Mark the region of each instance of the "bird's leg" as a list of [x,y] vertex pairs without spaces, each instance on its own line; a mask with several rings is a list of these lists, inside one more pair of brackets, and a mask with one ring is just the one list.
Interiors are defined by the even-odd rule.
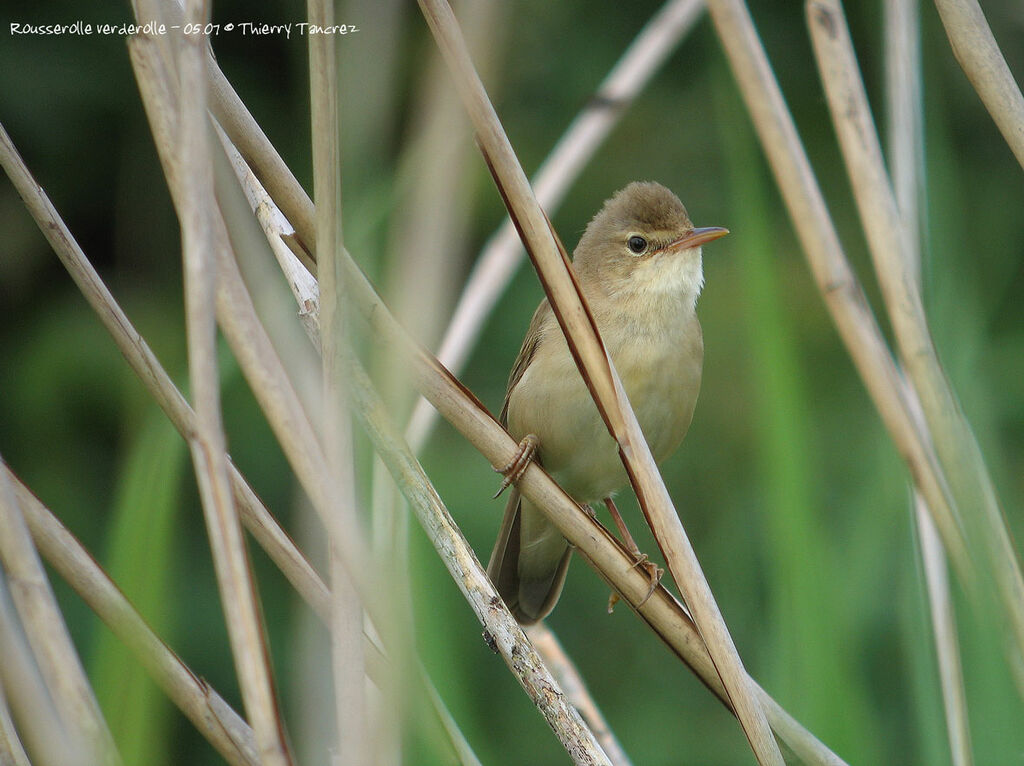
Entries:
[[[638,606],[642,606],[653,594],[659,583],[664,571],[650,560],[646,553],[642,553],[626,526],[611,497],[606,497],[604,501],[616,526],[619,531],[628,550],[635,560],[633,567],[643,569],[650,580],[650,588]],[[609,597],[608,610],[610,614],[619,597],[614,591]]]
[[495,472],[503,474],[503,479],[499,488],[493,497],[496,498],[512,484],[518,481],[533,460],[539,444],[538,438],[532,434],[527,434],[519,443],[519,448],[516,455],[509,463],[502,467],[494,467]]

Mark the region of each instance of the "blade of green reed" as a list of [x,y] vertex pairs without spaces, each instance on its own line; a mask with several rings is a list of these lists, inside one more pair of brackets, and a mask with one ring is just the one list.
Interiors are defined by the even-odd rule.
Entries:
[[[175,520],[181,499],[180,491],[187,450],[178,432],[157,407],[152,404],[125,457],[119,479],[106,559],[108,572],[160,636],[173,643],[176,620],[171,599]],[[170,762],[167,747],[173,713],[172,703],[134,660],[127,661],[123,642],[107,630],[98,633],[90,664],[94,687],[125,763],[145,763],[154,766]]]
[[785,261],[777,250],[781,238],[773,234],[772,217],[783,215],[770,201],[767,171],[753,135],[725,71],[720,71],[717,107],[731,200],[729,220],[743,223],[733,227],[732,256],[741,261],[736,271],[743,279],[735,288],[740,291],[749,349],[749,391],[754,395],[752,433],[755,440],[759,505],[757,523],[763,526],[766,568],[765,576],[775,627],[769,634],[774,671],[768,686],[791,705],[821,738],[855,762],[877,762],[881,755],[873,739],[862,736],[869,729],[868,693],[850,658],[835,649],[843,644],[842,626],[846,623],[831,584],[822,586],[821,578],[838,566],[825,525],[820,461],[814,459],[814,432],[808,420],[810,393],[804,383],[793,314],[787,310],[782,271]]

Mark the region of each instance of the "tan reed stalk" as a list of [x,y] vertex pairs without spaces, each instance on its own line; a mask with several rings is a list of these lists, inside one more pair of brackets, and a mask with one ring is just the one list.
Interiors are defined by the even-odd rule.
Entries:
[[[139,85],[152,120],[166,120],[173,127],[168,131],[154,134],[181,223],[186,293],[186,329],[188,337],[190,375],[196,401],[196,428],[189,439],[235,665],[248,714],[252,718],[262,761],[285,766],[291,761],[274,690],[268,650],[256,593],[227,474],[226,447],[220,415],[219,386],[216,358],[214,305],[216,274],[212,213],[214,207],[202,54],[205,37],[182,37],[178,52],[178,87],[172,72],[163,67],[155,55],[148,58],[149,66],[135,66]],[[201,27],[206,14],[200,2],[188,7],[186,18]],[[147,43],[135,39],[130,49],[141,54]],[[132,62],[141,62],[141,55],[135,55]],[[176,102],[181,111],[174,116]]]
[[118,637],[139,659],[155,681],[229,764],[235,766],[256,766],[260,759],[253,732],[246,723],[213,689],[185,664],[156,636],[114,583],[79,542],[9,469],[3,467],[3,478],[11,480],[33,537],[46,559]]
[[[51,246],[113,339],[128,363],[177,429],[186,439],[195,429],[195,415],[143,338],[138,333],[102,282],[42,189],[34,180],[17,154],[6,133],[0,125],[0,162]],[[326,614],[326,587],[311,585],[318,577],[232,463],[229,467],[233,491],[244,521],[250,531],[305,600],[313,605],[323,604],[320,614]]]
[[36,756],[51,763],[60,757],[70,757],[75,764],[120,764],[120,759],[70,636],[25,520],[21,505],[8,478],[6,465],[0,457],[0,577],[4,577],[4,614],[0,614],[4,635],[0,642],[4,659],[0,679],[10,697],[21,706],[21,718],[31,748]]
[[915,516],[928,595],[932,629],[935,645],[952,766],[972,766],[973,760],[968,713],[954,607],[949,581],[946,559],[937,531],[921,496],[916,492],[913,497]]
[[[332,543],[343,553],[347,568],[362,593],[372,592],[368,581],[371,568],[364,559],[366,549],[360,531],[350,524],[347,517],[334,511],[330,489],[330,473],[319,441],[284,368],[259,320],[233,257],[223,220],[217,215],[214,234],[218,257],[217,294],[216,298],[218,321],[265,415],[296,475],[331,535]],[[158,148],[171,145],[172,126],[168,121],[166,111],[153,110],[150,114]],[[140,67],[153,66],[157,51],[136,38],[130,44],[130,51]],[[364,607],[371,609],[373,604],[364,600]],[[374,622],[380,625],[379,614]]]
[[684,596],[759,764],[781,764],[783,759],[722,616],[641,431],[571,270],[565,253],[535,197],[472,64],[454,16],[444,0],[420,0],[421,8],[473,121],[481,150],[531,257],[575,359],[608,428],[619,445],[620,454],[640,504],[671,573]]
[[576,666],[546,622],[542,621],[526,628],[527,636],[545,663],[551,670],[563,690],[567,700],[579,713],[594,734],[613,766],[631,766],[631,761],[590,693],[585,681]]
[[350,372],[348,389],[353,399],[354,411],[399,488],[413,509],[456,583],[485,628],[491,644],[502,656],[576,764],[611,764],[594,735],[573,706],[568,703],[554,678],[494,589],[483,567],[464,538],[395,424],[358,360],[353,357],[347,365]]
[[906,255],[912,248],[888,178],[842,10],[836,0],[809,0],[806,7],[813,41],[834,122],[876,272],[898,345],[902,362],[919,397],[929,434],[954,497],[959,518],[978,570],[985,576],[984,590],[988,590],[988,580],[993,581],[1011,631],[1011,645],[1016,645],[1009,662],[1015,666],[1024,655],[1024,578],[991,481],[978,446],[941,365],[930,334],[913,258]]
[[977,0],[934,0],[957,60],[980,97],[1019,163],[1024,167],[1024,98],[998,46]]
[[[333,34],[313,34],[309,36],[309,56],[316,240],[319,244],[321,300],[320,309],[323,370],[324,450],[330,475],[329,490],[334,497],[334,509],[343,514],[350,529],[358,526],[351,427],[348,411],[343,402],[345,385],[342,358],[347,342],[348,325],[341,307],[344,287],[335,264],[335,254],[342,245],[337,60]],[[354,766],[369,766],[372,760],[365,691],[363,647],[363,613],[357,588],[346,573],[339,551],[329,536],[328,543],[332,602],[331,623],[331,654],[338,755]],[[308,0],[307,13],[310,24],[329,29],[334,25],[333,2],[326,0]],[[382,686],[386,698],[393,685],[385,682]]]
[[[0,762],[14,766],[31,766],[28,754],[26,753],[18,734],[2,683],[0,683]],[[10,653],[4,656],[11,657]]]
[[[126,360],[181,434],[186,437],[194,431],[194,413],[146,343],[108,291],[41,188],[35,183],[0,125],[0,161],[52,247],[120,349]],[[330,595],[326,586],[233,464],[228,463],[235,499],[247,528],[325,625],[330,621]],[[95,578],[95,562],[62,527],[36,523],[32,511],[43,507],[15,478],[33,535],[45,556],[117,632],[117,620],[103,615],[117,615],[117,610],[106,611],[95,606],[103,597],[91,595],[85,583],[103,581]],[[166,670],[153,673],[167,692],[208,738],[210,733],[221,734],[221,725],[202,711],[207,703],[221,710],[227,707],[211,689],[212,697],[197,707],[189,696],[188,683],[184,692],[175,686],[175,670],[170,681],[163,681]],[[436,712],[457,751],[464,753],[470,749],[437,695],[432,696]],[[236,736],[235,746],[211,741],[223,754],[243,750],[249,754],[248,763],[256,763],[257,757],[251,733],[234,711],[229,712],[246,730],[245,748],[236,743],[243,740]],[[367,638],[366,656],[371,677],[381,678],[385,661],[376,645]],[[145,646],[154,645],[178,662],[155,637],[136,652],[143,655]],[[184,677],[196,682],[196,676],[186,669]],[[277,207],[265,208],[283,220]],[[428,680],[422,665],[419,669],[420,679]],[[112,583],[108,589],[120,595]],[[64,549],[72,551],[70,555],[59,553]],[[237,762],[225,754],[228,762]]]
[[48,690],[7,587],[6,578],[0,568],[0,652],[5,660],[0,666],[0,688],[4,688],[5,700],[10,699],[13,709],[12,715],[21,723],[18,731],[11,720],[11,741],[4,749],[12,751],[12,755],[29,751],[33,760],[44,766],[91,766],[93,760],[90,756],[89,749],[78,732],[69,731]]
[[[920,200],[924,184],[922,93],[920,51],[920,23],[918,5],[912,0],[888,0],[885,6],[886,49],[885,58],[889,127],[888,154],[893,186],[909,249],[903,255],[917,288],[921,290],[921,231],[927,216]],[[954,605],[948,579],[948,563],[925,500],[916,488],[912,488],[913,513],[917,530],[928,598],[952,762],[955,766],[972,766],[973,761]],[[926,427],[923,416],[918,414],[918,426],[923,432]]]
[[[703,0],[668,0],[645,25],[598,87],[593,97],[573,120],[541,166],[531,182],[540,206],[551,215],[557,210],[566,193],[639,94],[689,32],[703,8]],[[438,359],[456,375],[460,373],[470,352],[474,347],[487,317],[511,280],[525,253],[512,220],[508,217],[485,245],[467,280],[437,353]],[[436,419],[436,411],[421,398],[416,404],[407,429],[407,437],[415,452],[421,449]]]
[[778,185],[815,280],[850,355],[886,427],[932,511],[948,554],[965,583],[972,580],[972,566],[961,531],[951,506],[952,500],[934,455],[913,420],[902,386],[901,378],[857,278],[847,261],[805,152],[748,11],[742,0],[708,0],[709,9],[733,72]]

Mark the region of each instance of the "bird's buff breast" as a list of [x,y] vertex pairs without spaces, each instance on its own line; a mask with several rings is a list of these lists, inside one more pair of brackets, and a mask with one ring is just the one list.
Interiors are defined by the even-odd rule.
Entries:
[[[559,342],[544,343],[514,389],[509,402],[509,430],[517,440],[531,433],[539,438],[539,461],[569,494],[583,504],[606,498],[629,482],[616,448],[562,337]],[[601,330],[639,423],[656,461],[664,460],[679,445],[689,425],[699,389],[703,346],[695,316],[690,324],[663,327],[659,336],[617,338]]]

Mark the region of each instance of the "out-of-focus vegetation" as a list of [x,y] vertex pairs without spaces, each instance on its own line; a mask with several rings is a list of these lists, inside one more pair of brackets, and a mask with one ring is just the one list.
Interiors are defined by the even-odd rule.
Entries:
[[[880,422],[818,296],[708,18],[703,19],[626,115],[552,220],[569,248],[604,199],[632,179],[658,179],[680,194],[697,225],[728,225],[733,235],[705,249],[707,285],[699,306],[707,348],[703,388],[691,431],[663,473],[750,673],[796,717],[850,763],[948,763],[949,755],[905,471]],[[106,566],[170,645],[234,704],[240,705],[187,449],[160,418],[7,184],[0,183],[0,454]],[[120,36],[11,36],[7,22],[128,21],[128,5],[102,0],[89,6],[63,1],[7,9],[0,35],[0,119],[92,260],[173,376],[186,380],[178,230]],[[1011,531],[1024,540],[1024,189],[1022,172],[952,56],[934,7],[922,4],[928,223],[924,279],[929,316],[939,352],[990,465]],[[404,153],[417,126],[420,89],[436,52],[415,5],[356,3],[338,16],[361,30],[341,39],[345,243],[386,294],[410,256],[392,228],[406,215],[417,166]],[[622,607],[608,617],[605,586],[579,561],[551,621],[636,764],[751,762],[741,730],[724,708]],[[491,97],[527,172],[534,170],[658,3],[529,1],[495,6],[483,67]],[[423,535],[412,529],[411,560],[418,646],[439,690],[485,764],[563,763],[567,758],[512,677],[480,638],[480,628]],[[68,588],[56,582],[64,612],[128,763],[217,763],[217,756],[153,687],[126,690],[125,678],[142,672]],[[873,299],[878,295],[811,55],[801,3],[753,3],[754,16],[850,257]],[[296,33],[214,38],[218,61],[298,177],[310,189],[307,40]],[[993,626],[957,598],[976,763],[1013,763],[1024,749],[1023,712]],[[443,424],[422,454],[425,466],[479,556],[486,561],[504,502],[489,500],[497,482],[487,463]],[[294,482],[257,406],[233,364],[223,365],[225,418],[232,456],[268,505],[296,535]],[[523,268],[491,319],[462,379],[494,412],[541,288],[529,268]],[[264,555],[253,552],[288,721],[304,714],[298,665],[310,633],[304,607]],[[449,253],[444,279],[456,293],[482,244],[504,211],[466,132],[466,245]],[[846,8],[876,119],[884,132],[882,2]],[[1014,0],[986,2],[988,19],[1018,81],[1024,71],[1024,16]],[[302,22],[303,4],[215,2],[214,21]],[[445,763],[447,753],[430,731],[410,733],[407,763]],[[655,550],[631,499],[620,503],[644,550]]]

